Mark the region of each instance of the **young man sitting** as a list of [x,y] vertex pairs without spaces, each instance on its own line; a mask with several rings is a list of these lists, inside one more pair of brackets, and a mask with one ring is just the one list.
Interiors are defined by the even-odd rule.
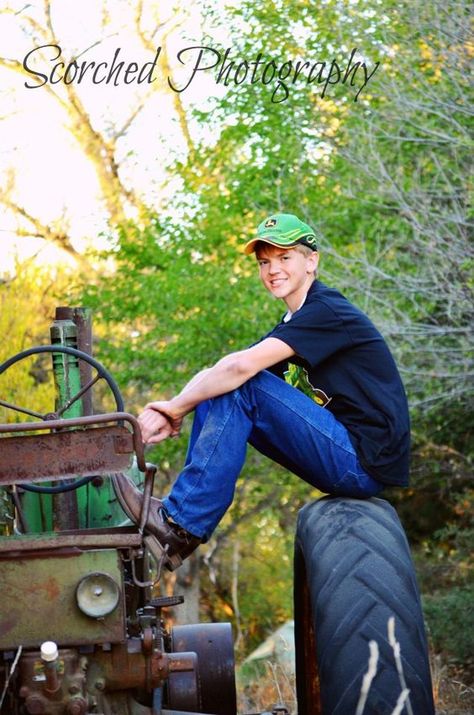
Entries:
[[[408,409],[404,388],[392,356],[383,338],[366,315],[335,290],[315,279],[319,258],[314,231],[294,215],[278,213],[263,221],[245,248],[246,254],[255,253],[262,283],[271,294],[285,302],[287,310],[281,321],[257,344],[224,357],[213,366],[201,371],[171,400],[150,402],[139,417],[144,443],[153,444],[179,433],[183,417],[195,410],[194,421],[185,465],[164,501],[153,498],[146,527],[167,550],[170,569],[208,539],[233,500],[235,484],[244,463],[247,443],[323,492],[339,496],[366,498],[376,495],[387,485],[405,486],[408,482],[410,437]],[[143,495],[123,474],[115,481],[119,499],[132,520],[138,521]],[[298,388],[305,384],[305,393]]]

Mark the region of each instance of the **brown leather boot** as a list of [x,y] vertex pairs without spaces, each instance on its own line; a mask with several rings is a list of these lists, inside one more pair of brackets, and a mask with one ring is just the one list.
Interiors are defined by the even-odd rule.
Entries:
[[[164,511],[162,501],[152,496],[150,500],[150,506],[147,520],[144,529],[155,536],[162,547],[166,550],[168,561],[165,565],[169,570],[173,570],[201,544],[201,539],[191,534],[183,528],[168,519]],[[139,524],[143,499],[143,494],[128,477],[121,473],[116,473],[112,479],[118,500],[125,512],[134,523]]]

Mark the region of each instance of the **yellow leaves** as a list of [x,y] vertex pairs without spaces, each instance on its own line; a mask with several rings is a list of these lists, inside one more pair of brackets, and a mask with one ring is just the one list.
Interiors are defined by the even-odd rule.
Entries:
[[324,132],[324,136],[329,137],[335,137],[338,132],[341,122],[339,118],[336,117],[332,117],[327,120],[326,125]]
[[217,251],[215,251],[215,250],[211,252],[202,257],[202,262],[207,263],[217,263],[219,258]]
[[[181,321],[187,321],[191,319],[197,315],[201,313],[201,305],[196,305],[186,309],[182,309],[176,312],[176,317]],[[179,340],[180,336],[176,333],[172,335],[167,339],[167,343],[174,342],[174,343]]]
[[431,81],[438,82],[441,78],[442,75],[443,59],[442,53],[436,53],[432,47],[424,40],[420,40],[419,43],[420,56],[423,62],[423,69],[429,73],[431,73],[430,77]]
[[230,281],[232,284],[237,282],[237,278],[247,278],[252,276],[255,272],[255,263],[251,261],[244,260],[245,256],[241,255],[243,256],[239,256],[238,260],[234,262],[232,270],[233,274],[237,277],[235,279],[231,278]]
[[424,40],[420,40],[419,43],[420,50],[420,54],[423,60],[427,60],[427,61],[431,60],[434,56],[433,50],[432,49]]
[[[17,265],[17,277],[4,280],[0,285],[0,333],[3,337],[0,346],[0,363],[17,353],[34,346],[48,342],[49,327],[54,317],[55,304],[61,304],[61,299],[54,296],[55,291],[61,292],[64,277],[56,277],[54,284],[47,271],[41,271],[28,262],[24,262]],[[49,374],[50,358],[36,356],[16,364],[0,377],[0,398],[5,400],[42,413],[50,411],[54,408],[54,387]],[[23,417],[9,409],[1,413],[1,421],[22,421]]]
[[466,494],[464,498],[458,501],[456,505],[454,510],[457,515],[461,517],[468,516],[472,513],[472,508],[474,504],[474,493],[472,492]]
[[221,606],[222,609],[227,616],[232,617],[236,614],[234,614],[234,609],[226,602],[222,601]]
[[314,95],[314,103],[318,109],[318,113],[322,115],[340,114],[346,111],[346,109],[332,99],[326,96],[322,98],[318,95]]

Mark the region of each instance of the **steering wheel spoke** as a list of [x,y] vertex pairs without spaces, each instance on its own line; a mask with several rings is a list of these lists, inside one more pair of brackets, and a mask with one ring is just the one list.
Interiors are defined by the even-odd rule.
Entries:
[[0,400],[0,405],[9,409],[43,420],[46,418],[43,414],[19,406],[2,400]]
[[60,417],[79,399],[95,384],[103,377],[98,372],[97,375],[92,379],[63,405],[62,407],[55,412],[56,418]]
[[[115,381],[102,364],[86,353],[71,347],[58,345],[45,345],[31,348],[15,355],[0,365],[0,376],[15,364],[32,356],[44,353],[56,354],[60,353],[72,356],[87,363],[96,370],[96,375],[92,378],[73,395],[56,411],[43,414],[0,399],[1,406],[43,421],[61,418],[73,404],[83,397],[100,379],[104,379],[113,395],[117,412],[124,412],[123,398]],[[49,487],[23,484],[21,489],[43,493],[54,493],[77,488],[92,480],[95,477],[87,477],[77,480],[72,484]],[[63,421],[67,423],[67,416]]]

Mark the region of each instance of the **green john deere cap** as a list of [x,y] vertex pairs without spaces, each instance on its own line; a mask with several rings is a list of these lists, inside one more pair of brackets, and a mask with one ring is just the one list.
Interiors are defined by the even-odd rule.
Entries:
[[284,213],[278,213],[270,216],[258,225],[257,236],[249,241],[244,248],[245,254],[251,254],[254,250],[257,242],[262,241],[278,247],[289,249],[299,244],[305,245],[315,251],[317,250],[317,240],[314,232],[309,225],[300,220],[296,215]]

